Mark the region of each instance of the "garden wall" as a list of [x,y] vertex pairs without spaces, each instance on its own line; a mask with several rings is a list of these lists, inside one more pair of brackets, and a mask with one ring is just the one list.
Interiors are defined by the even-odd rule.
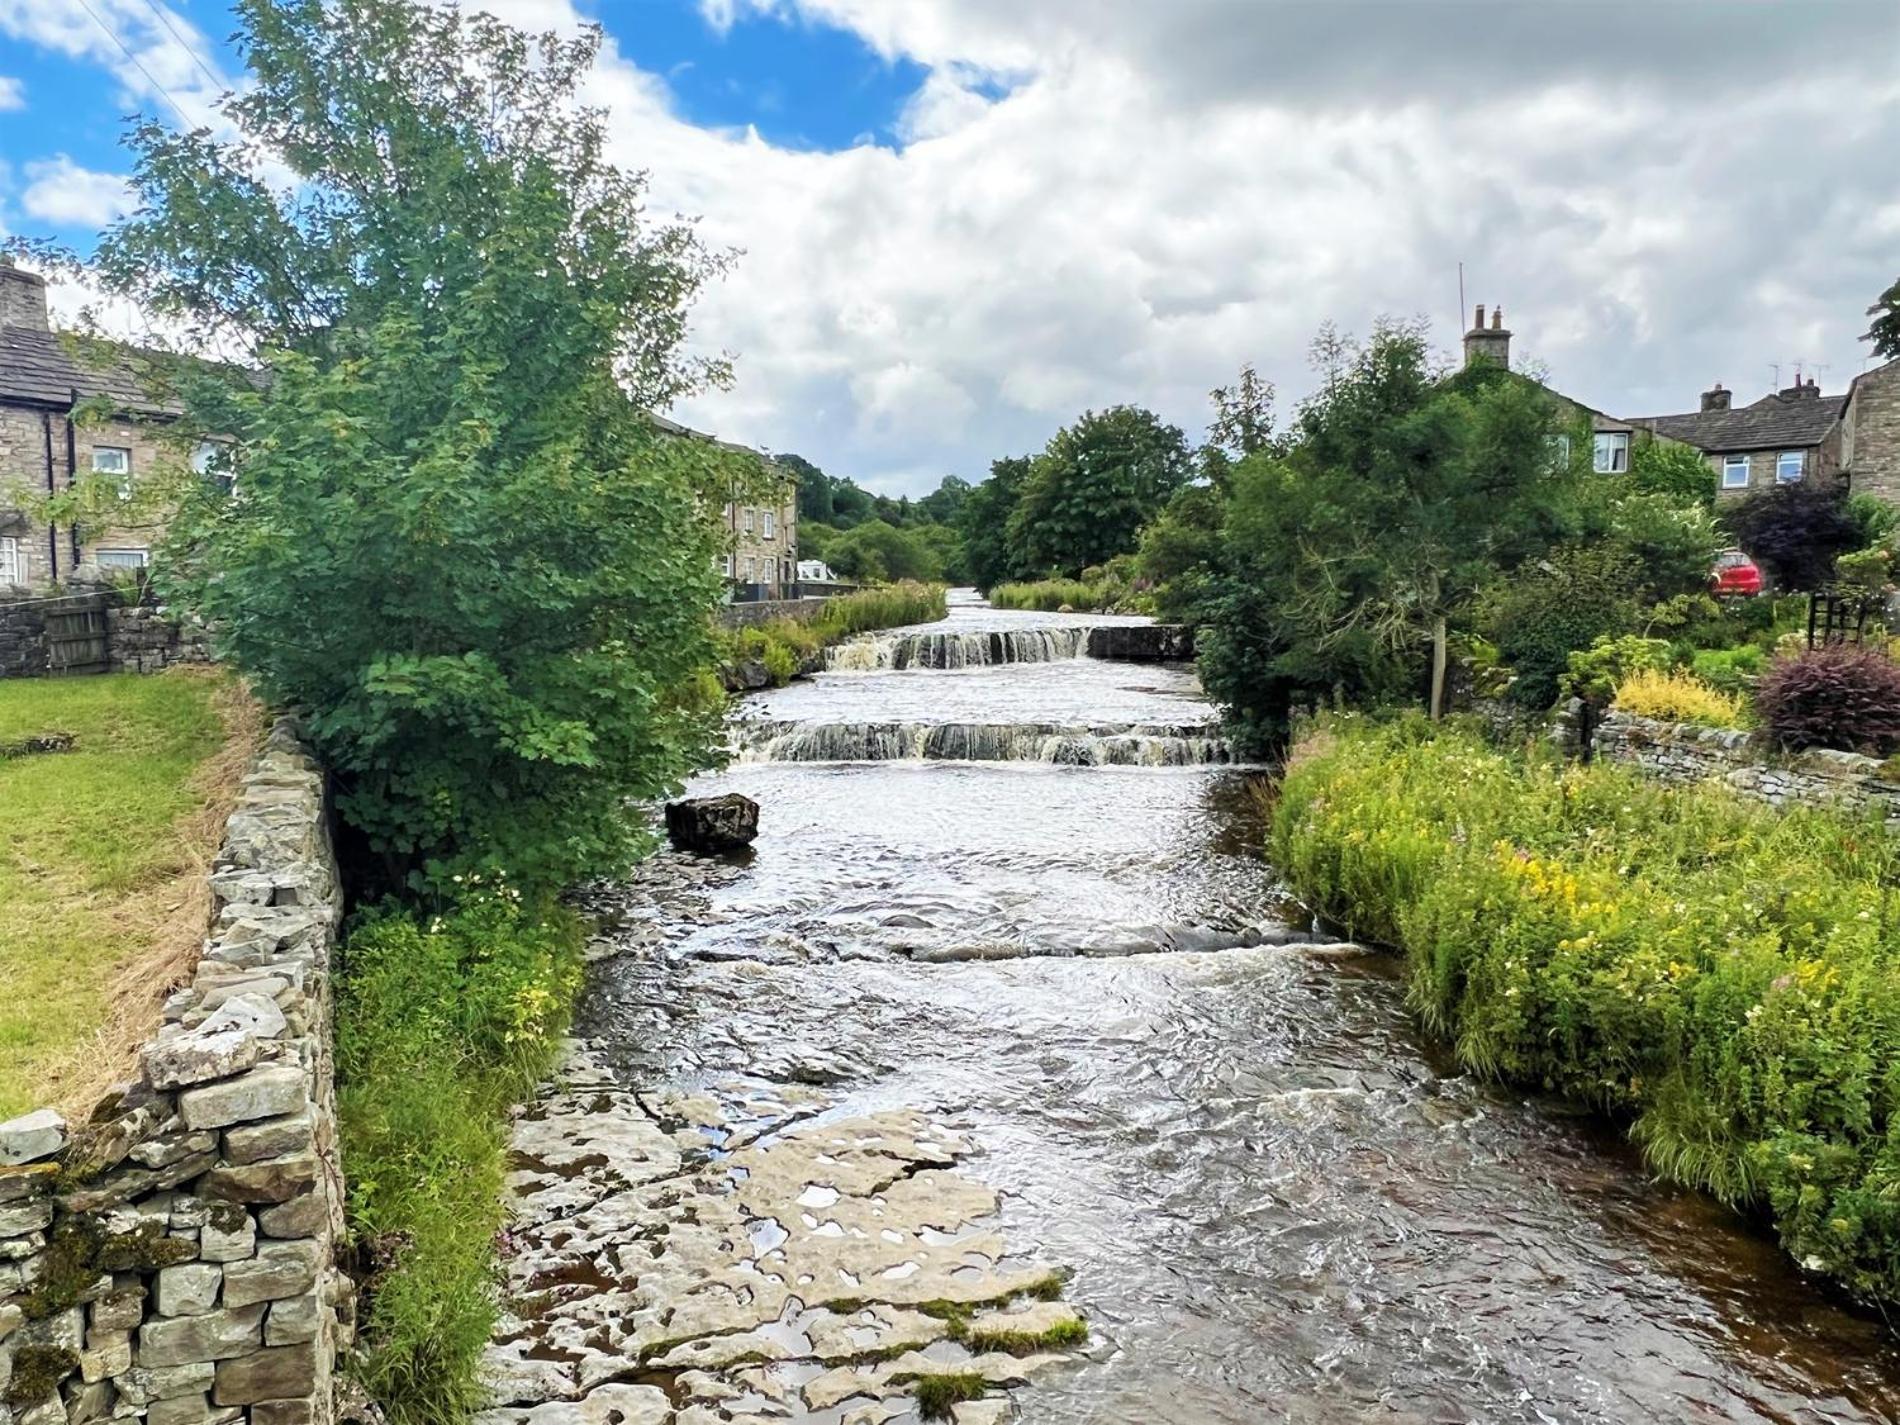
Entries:
[[335,1265],[344,1209],[334,1115],[329,964],[343,905],[328,831],[323,774],[285,721],[273,729],[245,782],[210,877],[214,918],[193,982],[165,1002],[163,1028],[141,1049],[138,1079],[111,1092],[78,1127],[45,1109],[0,1125],[0,1425],[64,1425],[135,1418],[153,1425],[326,1425],[332,1418],[330,1371],[355,1319],[351,1286]]
[[0,678],[115,672],[156,672],[179,663],[201,663],[211,661],[203,626],[176,620],[152,605],[126,602],[115,590],[100,590],[0,603]]
[[789,600],[765,600],[750,602],[736,602],[722,606],[719,616],[722,624],[730,629],[758,625],[782,618],[800,622],[810,622],[821,615],[830,601],[826,596]]
[[1686,783],[1718,778],[1742,794],[1778,807],[1792,805],[1879,808],[1890,826],[1900,826],[1900,787],[1882,775],[1885,764],[1879,759],[1843,751],[1816,749],[1786,756],[1768,756],[1750,733],[1664,722],[1611,711],[1596,727],[1592,741],[1597,758],[1628,764],[1661,781]]

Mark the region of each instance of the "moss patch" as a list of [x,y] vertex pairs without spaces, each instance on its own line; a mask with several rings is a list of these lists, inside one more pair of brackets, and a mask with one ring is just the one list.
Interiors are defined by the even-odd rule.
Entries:
[[979,1399],[988,1392],[988,1382],[982,1374],[974,1371],[925,1374],[917,1376],[911,1384],[923,1420],[946,1420],[951,1418],[954,1407],[958,1404]]
[[56,1390],[61,1381],[78,1369],[78,1356],[68,1348],[42,1345],[29,1345],[20,1348],[14,1356],[12,1374],[4,1398],[7,1406],[23,1411],[41,1404]]

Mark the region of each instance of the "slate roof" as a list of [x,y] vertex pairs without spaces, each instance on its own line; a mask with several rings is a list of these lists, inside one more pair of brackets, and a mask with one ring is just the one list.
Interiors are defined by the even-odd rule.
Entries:
[[1847,396],[1786,397],[1773,393],[1749,405],[1724,411],[1707,411],[1637,419],[1635,423],[1649,428],[1661,435],[1714,453],[1814,446],[1819,443],[1846,406]]
[[83,352],[61,334],[11,326],[0,328],[0,401],[67,408],[76,389],[81,399],[105,395],[121,410],[144,414],[178,414],[177,404],[153,399],[144,388],[130,358],[133,348],[115,349],[115,359],[97,365],[90,351]]

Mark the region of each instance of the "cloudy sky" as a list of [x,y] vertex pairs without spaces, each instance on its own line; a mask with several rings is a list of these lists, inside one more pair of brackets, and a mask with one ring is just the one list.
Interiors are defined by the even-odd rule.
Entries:
[[[993,0],[490,0],[486,8],[537,29],[601,21],[611,39],[591,97],[611,108],[619,159],[652,172],[656,205],[702,216],[708,237],[745,255],[696,317],[700,344],[735,356],[739,383],[674,414],[706,429],[807,458],[889,493],[926,492],[947,472],[978,478],[992,456],[1030,450],[1083,408],[1139,401],[1199,435],[1209,390],[1250,360],[1291,400],[1310,386],[1306,344],[1322,320],[1361,331],[1380,313],[1429,316],[1441,344],[1456,344],[1460,260],[1469,302],[1502,303],[1520,357],[1585,402],[1622,415],[1684,410],[1713,379],[1752,399],[1801,366],[1836,391],[1864,366],[1864,307],[1900,273],[1900,4],[1893,0]],[[0,0],[0,232],[61,237],[84,249],[123,203],[121,121],[134,109],[202,121],[221,86],[242,81],[219,0]]]

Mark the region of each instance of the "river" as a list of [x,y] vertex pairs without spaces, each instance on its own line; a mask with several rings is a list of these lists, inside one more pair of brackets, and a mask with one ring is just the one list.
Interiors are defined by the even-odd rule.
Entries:
[[[1044,1422],[1483,1421],[1868,1421],[1900,1419],[1900,1359],[1885,1328],[1804,1282],[1763,1234],[1700,1196],[1655,1185],[1614,1133],[1586,1117],[1464,1076],[1414,1030],[1389,958],[1308,942],[1263,860],[1255,772],[1228,766],[1190,670],[1074,657],[1091,616],[1005,614],[964,598],[943,625],[869,639],[830,673],[753,700],[737,733],[738,759],[692,792],[742,791],[763,808],[756,848],[731,862],[656,855],[633,882],[591,897],[609,924],[579,1029],[588,1047],[521,1126],[523,1238],[511,1289],[535,1303],[504,1327],[510,1420],[910,1422],[918,1417],[891,1370],[820,1345],[834,1321],[863,1306],[861,1344],[893,1342],[909,1272],[939,1270],[937,1291],[1000,1296],[998,1272],[1059,1267],[1089,1340],[1020,1370],[990,1369],[991,1395],[955,1418]],[[881,1234],[910,1255],[846,1294],[817,1248],[875,1241],[907,1173],[962,1196]],[[822,1178],[844,1145],[888,1145],[907,1165],[859,1185]],[[692,1326],[666,1302],[712,1278],[738,1320]],[[938,1339],[920,1357],[952,1367],[968,1353]],[[591,1416],[601,1380],[620,1408]],[[773,1207],[768,1181],[803,1195]]]

